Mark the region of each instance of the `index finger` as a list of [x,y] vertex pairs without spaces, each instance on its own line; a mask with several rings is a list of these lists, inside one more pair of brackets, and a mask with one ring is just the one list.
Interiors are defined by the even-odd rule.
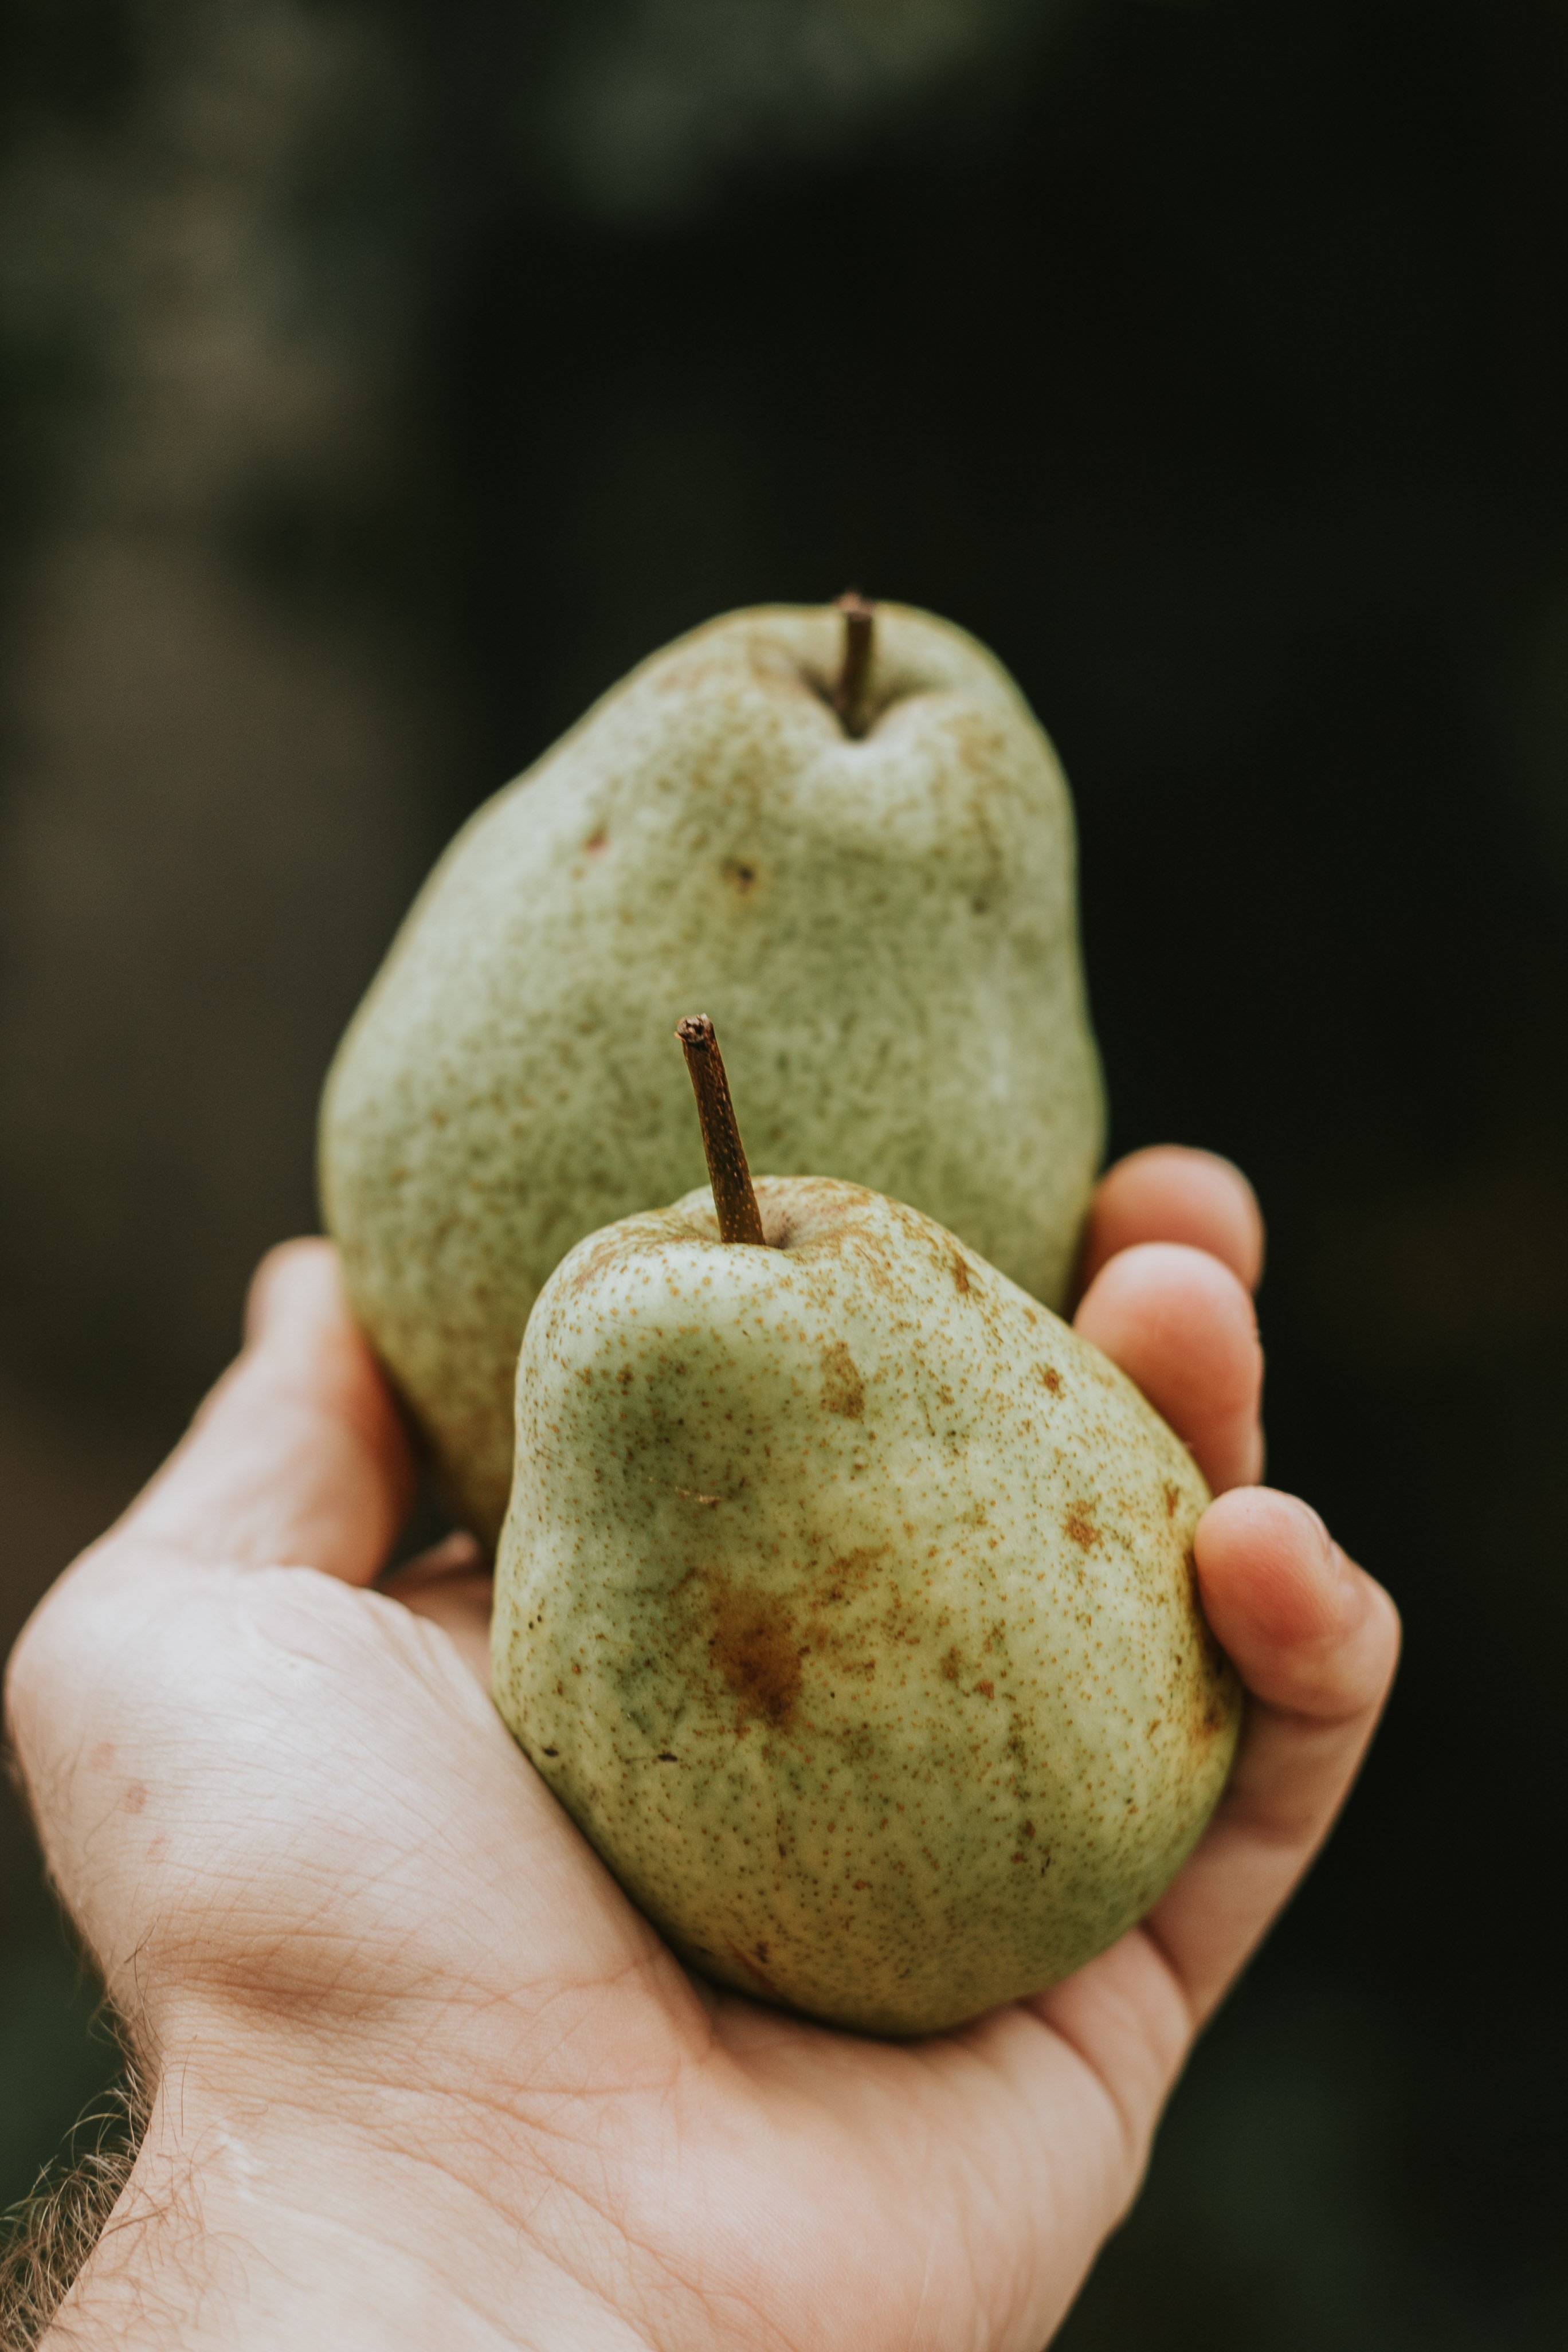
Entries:
[[1127,1248],[1152,1242],[1179,1243],[1205,1252],[1228,1266],[1247,1289],[1256,1291],[1262,1275],[1265,1238],[1261,1211],[1250,1183],[1234,1163],[1215,1153],[1182,1146],[1162,1144],[1131,1153],[1109,1170],[1097,1187],[1087,1223],[1078,1276],[1079,1292],[1085,1292],[1110,1259]]
[[367,1584],[376,1576],[412,1503],[416,1475],[411,1444],[393,1397],[350,1310],[335,1250],[325,1241],[285,1244],[264,1259],[251,1286],[245,1349],[201,1406],[185,1438],[113,1531],[113,1541],[242,1565],[310,1565],[350,1583]]

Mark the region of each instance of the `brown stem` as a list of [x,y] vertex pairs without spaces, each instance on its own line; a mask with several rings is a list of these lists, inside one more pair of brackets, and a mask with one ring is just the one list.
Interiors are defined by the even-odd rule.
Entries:
[[683,1018],[677,1028],[695,1094],[721,1239],[723,1243],[767,1245],[712,1021],[705,1014]]
[[838,598],[837,607],[843,616],[844,629],[840,673],[832,696],[833,707],[847,733],[858,734],[862,731],[858,722],[860,703],[868,675],[874,640],[874,606],[852,590]]

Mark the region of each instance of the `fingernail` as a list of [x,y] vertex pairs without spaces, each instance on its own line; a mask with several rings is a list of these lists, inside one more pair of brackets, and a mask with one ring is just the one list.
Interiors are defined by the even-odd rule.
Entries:
[[1289,1496],[1289,1499],[1296,1512],[1310,1524],[1318,1538],[1326,1559],[1331,1562],[1336,1559],[1337,1548],[1328,1528],[1319,1513],[1309,1504],[1300,1497]]

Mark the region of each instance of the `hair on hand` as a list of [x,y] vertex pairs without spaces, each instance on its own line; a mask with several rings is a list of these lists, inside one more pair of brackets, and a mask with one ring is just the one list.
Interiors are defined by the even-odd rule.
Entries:
[[0,2352],[28,2352],[40,2342],[76,2279],[101,2239],[110,2215],[129,2179],[148,2123],[152,2102],[148,2076],[121,2032],[122,2070],[121,2080],[77,2122],[62,2154],[47,2169],[29,2196],[3,2218],[8,2228],[0,2260]]

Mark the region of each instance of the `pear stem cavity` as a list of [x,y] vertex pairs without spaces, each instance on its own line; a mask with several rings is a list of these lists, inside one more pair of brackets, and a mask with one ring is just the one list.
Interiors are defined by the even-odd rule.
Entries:
[[832,705],[847,734],[858,737],[865,732],[860,707],[868,675],[874,643],[874,606],[853,590],[837,598],[837,608],[843,616],[843,648],[839,675],[832,695]]
[[677,1027],[695,1095],[721,1243],[767,1246],[713,1024],[706,1014],[685,1017]]

